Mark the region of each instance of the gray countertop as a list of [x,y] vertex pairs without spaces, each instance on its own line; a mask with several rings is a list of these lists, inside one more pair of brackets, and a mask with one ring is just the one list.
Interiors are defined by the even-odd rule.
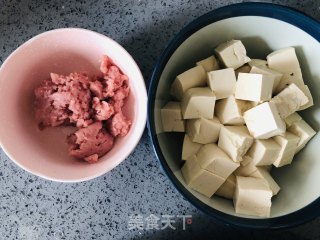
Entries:
[[[320,239],[320,219],[287,231],[259,232],[235,229],[217,223],[196,209],[182,197],[165,176],[155,156],[146,131],[135,151],[118,167],[102,177],[83,183],[69,184],[50,182],[34,176],[22,170],[10,161],[1,149],[0,152],[0,239],[48,239],[52,240],[67,239],[193,239],[207,236],[213,239],[250,239],[254,238],[265,239]],[[161,1],[143,0],[118,0],[109,1],[87,0],[74,1],[44,0],[0,0],[0,64],[4,61],[9,54],[22,43],[33,36],[47,30],[64,27],[78,27],[90,29],[107,35],[119,42],[131,53],[141,67],[147,84],[156,60],[170,39],[184,26],[197,17],[213,9],[228,4],[242,2],[237,0],[220,1],[174,0]],[[168,227],[162,230],[130,229],[137,218],[130,217],[131,214],[139,214],[145,219],[152,214],[159,218],[163,215],[173,215],[175,230]],[[277,0],[272,2],[293,7],[308,14],[320,21],[320,0],[314,0]],[[192,215],[192,224],[187,224],[183,231],[182,220],[177,215]]]

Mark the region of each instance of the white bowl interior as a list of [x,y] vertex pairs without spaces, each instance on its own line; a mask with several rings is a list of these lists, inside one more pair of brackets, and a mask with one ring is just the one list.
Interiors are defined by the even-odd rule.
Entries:
[[[155,111],[155,121],[157,136],[161,150],[167,162],[177,179],[196,197],[204,203],[211,207],[228,214],[249,218],[253,217],[235,214],[232,202],[219,197],[209,199],[187,187],[181,174],[181,147],[183,134],[171,133],[163,133],[159,109],[170,99],[169,93],[170,85],[178,74],[194,66],[195,62],[212,54],[215,46],[231,39],[241,39],[246,47],[250,58],[265,58],[267,54],[274,50],[293,45],[296,49],[303,73],[305,83],[309,86],[315,101],[315,106],[299,113],[318,132],[320,124],[319,90],[320,86],[320,70],[319,65],[320,47],[319,42],[302,30],[288,23],[270,18],[253,16],[243,16],[222,20],[211,24],[203,28],[192,35],[177,49],[169,60],[160,78],[156,94]],[[302,208],[317,199],[320,195],[320,189],[318,185],[320,181],[320,162],[317,155],[319,151],[320,137],[318,133],[309,143],[306,148],[296,155],[292,165],[273,170],[272,174],[281,188],[279,195],[273,198],[271,217],[286,215]]]

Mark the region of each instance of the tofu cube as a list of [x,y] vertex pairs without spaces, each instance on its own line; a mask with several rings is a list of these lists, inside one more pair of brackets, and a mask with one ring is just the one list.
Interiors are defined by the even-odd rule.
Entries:
[[267,139],[274,136],[283,134],[286,130],[286,126],[284,122],[280,117],[277,109],[274,103],[270,102],[265,102],[255,107],[250,109],[244,113],[244,119],[247,127],[250,133],[254,138],[259,139]]
[[302,120],[293,122],[289,128],[287,130],[295,135],[299,137],[299,141],[297,145],[297,149],[296,149],[295,153],[299,152],[301,149],[305,147],[305,146],[316,133],[308,124],[309,123],[305,122],[302,118]]
[[239,72],[240,73],[249,73],[251,70],[251,66],[247,64],[246,64],[241,67],[235,70],[235,74],[238,79]]
[[275,93],[279,93],[281,91],[289,85],[291,84],[295,84],[300,87],[305,85],[304,84],[304,83],[302,75],[301,69],[295,69],[288,73],[283,73],[283,75],[275,91]]
[[273,165],[267,165],[265,166],[261,166],[260,168],[264,169],[269,172],[272,170]]
[[229,68],[225,69],[217,70],[209,72],[208,73],[208,81],[208,85],[210,88],[214,93],[215,94],[217,99],[227,98],[228,97],[234,94],[236,82],[235,72],[233,68]]
[[274,82],[273,77],[267,75],[250,73],[239,73],[238,79],[236,84],[235,97],[236,99],[252,101],[266,101],[271,99],[272,95],[273,84]]
[[251,157],[247,155],[246,155],[242,158],[244,159],[243,161],[247,162],[246,165],[242,165],[242,161],[241,164],[241,166],[235,170],[234,175],[238,176],[242,176],[245,177],[249,176],[255,172],[256,172],[258,168],[257,167],[253,162]]
[[274,93],[276,91],[277,87],[280,82],[281,78],[282,78],[283,74],[274,70],[269,69],[267,66],[261,65],[263,66],[252,66],[250,73],[261,74],[269,76],[273,78],[273,85],[272,92]]
[[188,135],[189,134],[185,134],[183,143],[182,152],[182,160],[186,160],[192,156],[192,155],[196,154],[203,145],[195,142],[194,141],[193,143]]
[[308,102],[300,107],[298,110],[299,111],[306,109],[314,105],[313,98],[310,91],[309,87],[306,85],[300,85],[299,87],[300,89],[308,99]]
[[281,149],[280,145],[276,143],[273,139],[266,139],[264,140],[255,140],[252,146],[249,150],[247,154],[252,158],[253,163],[255,166],[259,166],[272,165],[279,155]]
[[252,60],[248,62],[248,65],[251,67],[255,66],[258,67],[263,66],[267,67],[268,64],[266,60],[256,59],[250,59]]
[[258,101],[253,101],[255,102],[251,102],[253,107],[255,107],[265,102],[262,101],[260,102]]
[[268,67],[277,71],[287,73],[291,71],[293,70],[291,69],[296,69],[300,68],[300,66],[295,50],[296,49],[292,47],[288,47],[273,52],[271,53],[267,56]]
[[225,43],[219,45],[215,50],[215,52],[219,59],[224,65],[224,66],[228,68],[232,68],[236,69],[242,66],[251,60],[246,54],[246,50],[243,44],[240,40],[232,40]]
[[231,174],[222,185],[215,193],[215,195],[228,199],[232,200],[235,190],[236,183],[236,179],[235,175]]
[[304,81],[303,80],[299,62],[294,48],[292,47],[287,47],[289,48],[284,48],[276,51],[272,53],[267,56],[267,60],[269,68],[277,71],[283,73],[283,76],[280,82],[277,87],[276,92],[278,92],[285,88],[289,84],[293,83],[299,86],[304,85]]
[[184,72],[177,76],[173,83],[171,87],[170,94],[176,99],[180,101],[181,101],[183,95],[188,89],[198,87],[202,87],[206,86],[206,83],[207,77],[205,69],[201,66],[196,66]]
[[281,147],[281,150],[276,160],[273,164],[276,167],[281,167],[286,165],[291,164],[292,161],[298,145],[300,138],[297,136],[289,132],[286,132],[284,136],[277,136],[273,138]]
[[168,132],[184,132],[185,130],[185,123],[182,117],[181,111],[180,104],[179,102],[168,102],[161,110],[161,117],[163,129],[163,131]]
[[[241,166],[245,166],[252,162],[252,158],[248,155],[244,155],[243,158],[244,159],[240,162]],[[250,148],[249,149],[250,151]]]
[[238,176],[236,179],[236,187],[234,195],[234,205],[236,213],[256,216],[261,217],[269,217],[270,215],[272,192],[262,179],[251,177],[242,177]]
[[280,188],[279,186],[272,177],[270,173],[265,169],[260,167],[258,167],[257,171],[256,171],[249,176],[259,178],[263,180],[264,180],[265,184],[270,188],[273,194],[273,196],[278,194],[279,190],[280,192]]
[[213,143],[217,142],[219,136],[220,130],[222,125],[216,117],[212,118],[214,119],[209,119],[201,118],[197,119],[187,120],[186,127],[187,133],[192,141],[198,143],[202,144]]
[[289,128],[294,122],[298,122],[298,121],[302,120],[302,117],[297,113],[295,112],[293,113],[286,118],[284,120],[286,124],[287,128]]
[[250,135],[246,127],[244,126],[223,126],[221,128],[219,137],[218,146],[227,153],[232,160],[236,162],[240,162],[243,160],[242,158],[251,146],[253,142],[253,138]]
[[224,182],[226,180],[208,171],[201,168],[199,164],[195,155],[194,155],[188,159],[183,166],[181,170],[183,176],[187,185],[188,186],[198,192],[210,198],[219,188]]
[[196,155],[200,165],[202,169],[208,170],[208,171],[225,179],[229,177],[232,173],[236,169],[241,165],[231,160],[227,154],[215,144],[205,144],[207,145],[203,145]]
[[215,107],[215,114],[219,119],[222,124],[227,125],[244,125],[243,113],[253,107],[253,106],[252,102],[235,99],[234,95],[229,97],[224,99],[222,99],[217,101]]
[[196,63],[197,66],[201,66],[206,70],[204,71],[209,72],[211,71],[220,69],[219,63],[215,56],[211,56],[207,58],[200,61]]
[[302,106],[308,103],[309,101],[308,97],[301,90],[298,86],[294,84],[291,84],[288,86],[275,96],[272,98],[270,102],[274,103],[276,106],[280,115],[283,119],[287,117],[296,111]]
[[216,98],[215,94],[208,88],[204,88],[192,88],[186,91],[182,99],[181,106],[182,114],[184,119],[193,119],[203,117],[208,119],[212,119],[214,115],[214,110]]

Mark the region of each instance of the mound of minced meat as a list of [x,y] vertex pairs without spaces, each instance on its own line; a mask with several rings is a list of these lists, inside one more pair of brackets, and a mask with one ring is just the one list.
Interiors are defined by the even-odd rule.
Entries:
[[35,117],[41,130],[46,127],[69,126],[75,126],[79,129],[74,133],[68,136],[69,154],[74,157],[83,159],[91,163],[98,161],[98,158],[106,154],[113,146],[115,137],[120,136],[125,136],[130,129],[131,121],[124,116],[122,109],[129,94],[128,78],[112,61],[109,57],[103,55],[100,68],[101,76],[88,76],[87,74],[75,72],[68,75],[61,75],[54,73],[50,73],[50,79],[44,80],[39,87],[35,88]]

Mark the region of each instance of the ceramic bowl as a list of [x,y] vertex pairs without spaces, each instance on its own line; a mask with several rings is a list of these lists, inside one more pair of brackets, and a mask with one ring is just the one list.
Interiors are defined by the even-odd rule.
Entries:
[[232,39],[239,39],[243,41],[250,57],[265,59],[267,54],[274,50],[290,46],[295,46],[301,65],[305,82],[310,87],[315,103],[313,107],[299,113],[317,132],[320,127],[320,104],[318,100],[320,96],[320,69],[319,65],[320,57],[320,23],[301,13],[285,7],[270,4],[254,3],[243,3],[220,8],[200,17],[181,30],[169,44],[162,54],[154,70],[149,90],[148,121],[149,132],[153,143],[156,154],[164,170],[176,188],[180,191],[183,196],[199,209],[224,223],[242,227],[255,228],[281,228],[294,226],[310,220],[320,215],[320,171],[319,150],[320,138],[319,133],[310,141],[306,148],[295,157],[292,165],[274,170],[272,173],[282,190],[273,200],[270,218],[260,218],[236,214],[231,201],[218,197],[207,198],[186,186],[180,170],[182,162],[181,153],[183,134],[175,133],[163,133],[159,109],[170,99],[169,93],[170,85],[178,74],[194,66],[195,62],[210,56],[217,45]]
[[[36,36],[23,44],[10,55],[0,68],[0,142],[3,149],[13,162],[29,172],[47,179],[64,182],[75,182],[87,180],[97,177],[111,170],[123,161],[133,150],[138,143],[145,128],[147,112],[147,95],[144,80],[138,66],[128,52],[113,40],[103,35],[84,29],[67,28],[49,31]],[[85,72],[90,75],[99,73],[99,62],[103,54],[108,55],[114,62],[129,78],[129,83],[131,91],[126,103],[124,112],[132,121],[132,126],[127,136],[116,139],[115,146],[95,164],[90,164],[68,156],[66,136],[71,130],[65,127],[53,128],[47,128],[40,131],[34,118],[33,111],[33,91],[43,80],[48,78],[50,73],[68,74],[75,71]]]

